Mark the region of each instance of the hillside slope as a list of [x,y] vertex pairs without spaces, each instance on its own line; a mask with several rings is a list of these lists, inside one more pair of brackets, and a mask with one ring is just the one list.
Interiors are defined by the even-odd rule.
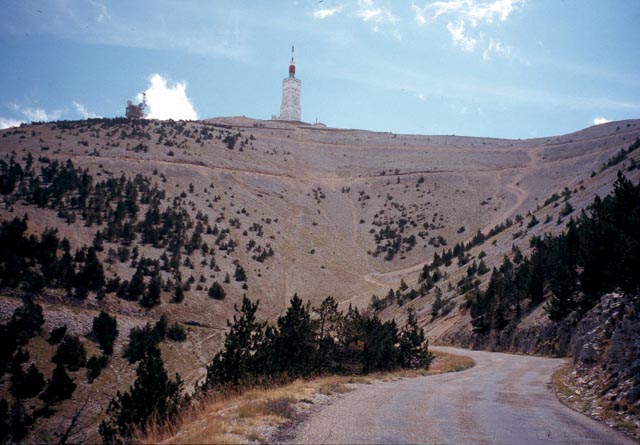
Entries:
[[[157,269],[163,285],[159,304],[142,307],[136,299],[120,299],[112,289],[99,299],[94,291],[81,300],[58,288],[48,288],[37,297],[45,312],[43,335],[66,323],[70,333],[79,334],[90,353],[97,348],[87,338],[93,318],[102,309],[117,317],[120,333],[108,370],[96,380],[102,388],[99,392],[80,374],[74,374],[79,386],[71,402],[64,402],[59,412],[68,414],[85,398],[90,400],[85,414],[89,438],[114,391],[128,388],[136,368],[121,357],[130,328],[156,322],[163,313],[188,329],[187,342],[162,342],[162,354],[169,371],[179,373],[189,386],[199,380],[223,338],[227,320],[244,293],[261,301],[262,318],[272,319],[282,312],[294,292],[315,305],[330,294],[343,305],[368,306],[374,294],[380,297],[405,285],[418,290],[418,274],[435,253],[472,239],[479,230],[485,232],[509,219],[524,218],[468,252],[475,261],[483,250],[488,268],[499,264],[515,243],[526,253],[530,235],[563,231],[562,206],[544,205],[546,199],[567,188],[574,213],[589,205],[595,196],[609,193],[618,170],[638,160],[638,150],[619,165],[602,169],[603,164],[640,137],[640,121],[612,122],[562,136],[525,140],[509,140],[448,136],[401,135],[241,118],[219,118],[196,122],[96,120],[31,125],[0,131],[0,158],[9,166],[11,159],[27,172],[3,198],[0,220],[5,221],[28,214],[28,234],[42,234],[46,227],[57,228],[59,237],[68,239],[72,250],[96,244],[96,234],[116,233],[102,242],[98,257],[104,265],[106,279],[132,280],[142,258],[164,264],[163,255],[173,260],[172,243],[179,238],[177,261]],[[449,312],[432,317],[435,292],[420,292],[405,303],[415,308],[431,339],[458,343],[470,334],[469,315],[458,307],[461,301],[454,288],[467,269],[454,263],[442,269],[446,276],[438,288]],[[77,203],[82,189],[72,187],[55,200],[55,183],[47,183],[43,172],[55,163],[86,174],[91,183],[86,204]],[[160,213],[175,209],[179,227],[153,241],[144,239],[144,222],[155,202]],[[28,343],[31,358],[48,376],[53,368],[49,360],[55,349],[38,337]],[[112,228],[119,201],[133,201],[137,209],[121,219],[134,232]],[[4,322],[19,304],[20,291],[5,289],[0,307]],[[109,187],[95,189],[100,181],[121,181],[131,180],[135,193],[124,187],[101,201]],[[406,304],[391,306],[381,312],[383,317],[403,318]],[[34,433],[44,437],[58,418],[39,420]],[[227,292],[223,300],[209,298],[208,291],[215,281]],[[171,303],[177,283],[184,284],[185,301]],[[533,211],[541,223],[527,229],[528,213]],[[53,198],[42,203],[40,189],[53,190]],[[637,183],[640,171],[636,168],[626,174]],[[162,224],[151,224],[155,234],[161,233]]]

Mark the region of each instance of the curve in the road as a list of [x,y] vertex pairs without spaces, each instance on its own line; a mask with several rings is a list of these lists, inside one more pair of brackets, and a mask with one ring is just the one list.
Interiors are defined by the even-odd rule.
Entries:
[[563,359],[556,359],[444,348],[437,348],[449,352],[467,355],[476,360],[476,366],[461,373],[452,373],[364,385],[315,413],[300,427],[292,442],[321,444],[338,443],[484,444],[634,444],[635,442],[618,432],[561,404],[549,389],[550,378],[554,369],[563,363]]

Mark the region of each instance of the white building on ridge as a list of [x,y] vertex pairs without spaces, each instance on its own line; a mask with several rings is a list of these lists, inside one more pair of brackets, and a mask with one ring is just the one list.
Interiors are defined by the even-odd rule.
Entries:
[[280,110],[280,114],[276,119],[280,120],[295,121],[301,121],[301,107],[300,102],[301,80],[295,77],[294,47],[292,45],[292,56],[289,68],[289,77],[284,79],[282,82],[282,101]]

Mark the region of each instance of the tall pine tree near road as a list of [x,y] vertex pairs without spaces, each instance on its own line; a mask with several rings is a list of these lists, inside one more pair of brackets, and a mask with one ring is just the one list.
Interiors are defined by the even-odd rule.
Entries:
[[118,392],[115,398],[110,401],[107,411],[109,419],[100,424],[99,431],[105,443],[117,443],[123,440],[130,440],[134,432],[139,431],[143,433],[150,427],[149,422],[153,421],[161,423],[176,416],[182,404],[181,390],[184,384],[177,373],[174,381],[168,378],[159,350],[153,346],[147,353],[137,368],[137,375],[134,383],[126,393]]
[[294,294],[286,313],[278,319],[278,324],[279,332],[275,339],[274,350],[276,370],[287,374],[293,377],[309,375],[312,371],[315,360],[315,348],[314,335],[309,312],[297,294]]

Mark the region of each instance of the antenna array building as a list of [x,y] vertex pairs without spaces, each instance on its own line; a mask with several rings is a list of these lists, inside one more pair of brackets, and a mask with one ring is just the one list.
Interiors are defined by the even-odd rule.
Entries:
[[282,82],[282,101],[280,111],[280,115],[275,119],[290,121],[301,121],[301,107],[300,102],[301,80],[295,77],[294,47],[292,45],[292,55],[289,67],[289,77],[284,79]]

